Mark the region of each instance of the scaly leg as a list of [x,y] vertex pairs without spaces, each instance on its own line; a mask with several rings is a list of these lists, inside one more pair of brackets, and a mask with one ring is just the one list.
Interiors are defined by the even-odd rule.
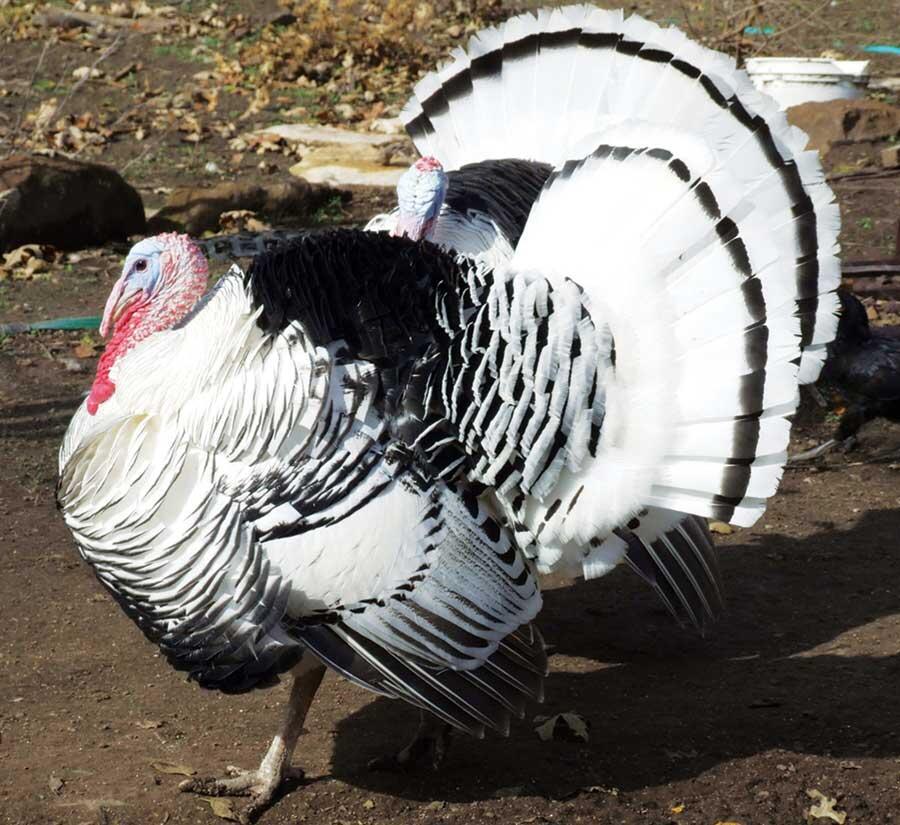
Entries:
[[230,766],[226,769],[228,776],[224,778],[206,777],[185,780],[178,787],[183,791],[213,796],[250,796],[252,801],[240,815],[240,822],[250,822],[270,804],[282,781],[286,778],[304,778],[302,769],[290,767],[290,760],[311,704],[326,670],[325,666],[310,654],[306,654],[293,671],[293,682],[288,706],[282,725],[257,769],[248,771]]
[[395,771],[416,770],[425,762],[436,771],[444,761],[453,729],[449,724],[424,711],[420,711],[420,722],[412,742],[397,753],[371,760],[368,764],[370,770]]

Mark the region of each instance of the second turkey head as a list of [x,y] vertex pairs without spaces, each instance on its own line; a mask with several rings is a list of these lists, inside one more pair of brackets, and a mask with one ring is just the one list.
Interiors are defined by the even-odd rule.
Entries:
[[393,235],[418,240],[429,237],[442,206],[446,195],[448,178],[440,162],[432,157],[423,157],[414,163],[401,178],[397,186],[399,213]]

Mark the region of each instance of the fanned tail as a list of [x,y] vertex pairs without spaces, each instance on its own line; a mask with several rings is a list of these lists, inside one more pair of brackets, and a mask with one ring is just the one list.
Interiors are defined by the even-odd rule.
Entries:
[[[602,143],[649,147],[656,128],[702,136],[711,153],[709,168],[693,169],[696,175],[727,168],[743,198],[769,215],[769,231],[791,260],[794,311],[800,321],[799,381],[806,384],[816,379],[826,356],[825,347],[835,334],[838,305],[834,292],[840,281],[838,250],[839,213],[815,152],[805,150],[807,135],[789,124],[775,102],[754,88],[745,72],[737,70],[733,59],[694,43],[676,28],[663,28],[636,15],[624,19],[622,13],[578,5],[512,17],[503,24],[477,33],[444,67],[422,79],[401,116],[420,153],[435,155],[448,170],[487,159],[519,158],[559,165],[582,156]],[[626,141],[620,130],[623,126],[638,138]],[[586,137],[592,136],[593,147],[584,149]]]

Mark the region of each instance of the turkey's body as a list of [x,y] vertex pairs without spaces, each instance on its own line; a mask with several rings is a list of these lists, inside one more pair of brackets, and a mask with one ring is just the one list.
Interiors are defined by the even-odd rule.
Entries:
[[[433,227],[437,244],[345,230],[313,234],[257,257],[246,275],[235,270],[182,321],[135,343],[96,381],[93,408],[78,410],[61,451],[59,502],[82,553],[127,611],[175,664],[209,686],[240,690],[312,654],[360,685],[407,701],[468,732],[507,731],[510,717],[541,696],[546,657],[533,621],[541,606],[536,571],[599,577],[624,562],[648,579],[671,608],[701,625],[718,611],[718,576],[706,516],[746,526],[758,519],[779,484],[800,383],[815,376],[835,327],[837,213],[813,152],[727,59],[642,20],[579,6],[517,18],[477,35],[452,63],[422,81],[403,116],[417,145],[451,170],[444,208]],[[123,319],[158,283],[155,258],[124,274],[108,304],[109,319]],[[269,799],[303,720],[292,716],[265,791]],[[321,674],[303,675],[313,691]]]
[[[292,665],[304,646],[312,647],[352,678],[383,693],[405,696],[472,733],[489,726],[504,729],[526,696],[540,695],[543,651],[530,630],[511,636],[533,618],[541,604],[538,589],[509,537],[465,488],[430,477],[409,444],[396,437],[403,379],[442,328],[432,288],[463,276],[451,260],[401,241],[336,232],[309,238],[257,260],[250,279],[237,271],[225,277],[194,314],[176,328],[157,334],[125,355],[110,374],[118,389],[94,417],[83,407],[74,418],[61,452],[60,504],[85,558],[147,635],[158,642],[171,661],[210,686],[239,690]],[[405,670],[451,666],[464,671],[487,666],[493,698],[472,711],[457,707],[430,673],[398,682],[396,655],[406,654]],[[351,294],[374,301],[408,275],[422,280],[391,303],[388,320],[326,302]],[[532,675],[507,678],[505,649],[517,644],[528,652]],[[352,266],[364,258],[378,273],[366,282],[351,282]],[[348,256],[323,272],[306,267]],[[174,365],[168,373],[151,368],[160,361]],[[449,689],[450,696],[465,695],[465,684]],[[283,274],[286,259],[296,268],[292,277]],[[393,357],[389,369],[374,363]]]
[[842,415],[834,437],[835,441],[842,442],[854,437],[865,423],[880,417],[893,421],[900,421],[900,333],[897,329],[871,328],[865,307],[852,293],[843,292],[839,294],[843,310],[835,340],[829,346],[829,356],[822,374],[823,379],[836,385],[847,400],[846,409]]

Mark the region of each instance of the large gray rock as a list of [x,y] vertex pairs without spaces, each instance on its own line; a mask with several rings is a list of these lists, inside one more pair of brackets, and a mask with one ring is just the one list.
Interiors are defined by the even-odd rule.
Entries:
[[71,250],[101,245],[109,241],[123,241],[132,235],[143,234],[146,229],[143,205],[139,194],[114,170],[105,166],[59,157],[16,155],[0,162],[0,253],[27,244],[46,244],[61,249]]
[[345,200],[350,196],[331,187],[291,178],[263,185],[246,182],[226,182],[210,187],[177,188],[169,197],[165,205],[149,221],[150,232],[179,231],[198,236],[208,230],[218,230],[220,215],[238,210],[247,210],[267,219],[274,224],[296,224],[308,220],[316,210],[338,197]]

